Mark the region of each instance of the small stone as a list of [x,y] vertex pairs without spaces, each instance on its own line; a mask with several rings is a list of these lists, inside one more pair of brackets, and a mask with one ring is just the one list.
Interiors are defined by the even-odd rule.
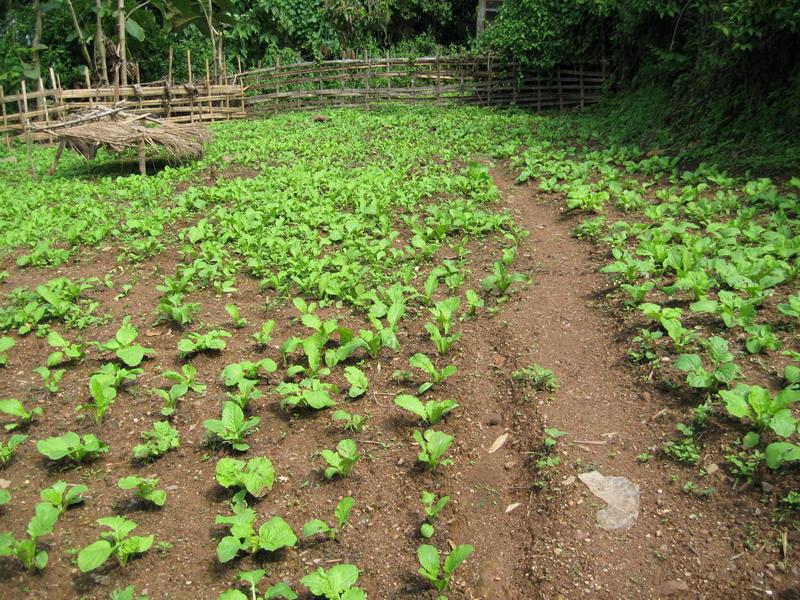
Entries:
[[397,466],[403,466],[405,463],[405,459],[401,457],[397,462]]
[[572,485],[576,481],[576,477],[571,475],[564,479],[562,485],[565,487]]
[[507,470],[509,470],[515,467],[516,466],[516,462],[514,461],[509,461],[505,463],[504,464],[504,468]]
[[771,493],[773,491],[774,487],[773,485],[765,481],[761,482],[762,491],[767,494]]
[[689,592],[688,584],[681,580],[671,580],[659,586],[656,590],[656,594],[659,596],[670,596],[679,594]]
[[706,467],[706,470],[707,474],[712,475],[718,472],[720,467],[716,464],[711,464]]
[[640,394],[640,396],[642,401],[646,402],[650,402],[652,399],[650,392],[645,391]]

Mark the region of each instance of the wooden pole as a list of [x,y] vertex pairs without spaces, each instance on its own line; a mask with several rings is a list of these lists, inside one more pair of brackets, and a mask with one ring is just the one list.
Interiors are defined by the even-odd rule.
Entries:
[[141,175],[146,175],[146,156],[144,139],[140,139],[138,150],[138,154],[139,170]]
[[[190,49],[187,49],[187,57],[188,79],[189,85],[193,85],[192,65],[191,58],[191,53]],[[189,96],[190,104],[190,122],[194,123],[194,102],[193,97],[190,92]]]
[[38,179],[37,173],[32,151],[32,142],[30,128],[30,121],[28,117],[28,104],[25,80],[21,80],[21,90],[23,98],[24,116],[24,125],[26,137],[27,154],[29,159],[32,177],[35,181]]
[[[92,88],[89,71],[88,67],[85,64],[83,70],[84,78],[85,82],[87,90],[93,89]],[[91,98],[90,97],[90,102],[94,102],[95,100]]]
[[48,171],[48,175],[52,176],[55,172],[59,161],[61,157],[66,143],[62,141],[59,145],[57,149],[55,154],[54,159]]
[[370,77],[371,73],[370,68],[370,59],[367,51],[365,51],[365,59],[367,66],[365,73],[365,85],[366,95],[365,99],[366,103],[366,109],[370,111]]
[[441,47],[437,46],[437,52],[435,60],[436,82],[436,105],[440,104],[441,98],[441,93],[440,54],[440,48]]
[[206,90],[208,101],[208,113],[213,115],[211,97],[211,82],[209,66],[209,62],[207,58],[205,59],[206,79]]
[[49,71],[51,87],[53,89],[54,99],[54,112],[56,112],[57,118],[61,114],[62,108],[62,104],[63,100],[60,93],[57,85],[54,70],[50,66]]
[[487,60],[488,82],[488,105],[492,106],[493,94],[493,69],[491,53],[488,54]]
[[170,44],[168,54],[168,70],[167,77],[166,81],[171,85],[172,84],[173,68],[173,46]]
[[[5,99],[4,89],[2,85],[0,85],[0,106],[2,109],[2,118],[4,130],[7,128],[8,124]],[[4,131],[4,139],[6,147],[10,148],[10,139],[7,131]]]

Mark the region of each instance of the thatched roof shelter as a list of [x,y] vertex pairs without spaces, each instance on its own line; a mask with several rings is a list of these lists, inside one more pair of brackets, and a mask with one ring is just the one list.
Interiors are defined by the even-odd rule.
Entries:
[[111,108],[103,105],[98,105],[86,110],[74,113],[67,120],[36,129],[56,137],[60,144],[49,173],[54,172],[64,148],[72,149],[90,160],[94,158],[99,147],[104,146],[114,152],[121,152],[129,148],[138,148],[140,172],[146,174],[146,147],[160,148],[175,157],[198,157],[202,155],[204,143],[211,139],[211,135],[206,126],[198,123],[190,124],[182,124],[154,119],[146,115],[136,115],[124,112],[122,107]]

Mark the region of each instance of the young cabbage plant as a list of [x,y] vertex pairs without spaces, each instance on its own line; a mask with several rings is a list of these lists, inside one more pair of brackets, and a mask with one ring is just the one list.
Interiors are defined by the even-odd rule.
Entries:
[[351,413],[343,410],[337,410],[332,413],[332,419],[341,423],[345,430],[351,431],[355,433],[359,433],[366,428],[366,424],[370,417]]
[[424,403],[414,396],[406,394],[401,394],[395,398],[394,403],[398,406],[412,413],[417,416],[428,425],[432,425],[436,424],[445,416],[459,406],[455,401],[451,399],[439,401],[434,400],[430,400]]
[[113,403],[117,395],[117,390],[107,376],[100,374],[94,374],[89,381],[89,391],[93,401],[79,407],[82,409],[88,410],[94,413],[95,424],[101,424],[104,417],[107,412]]
[[102,350],[114,352],[119,359],[128,367],[138,367],[141,363],[145,356],[153,356],[157,353],[151,348],[147,348],[135,342],[139,335],[138,331],[131,323],[131,316],[126,316],[123,320],[122,324],[115,334],[115,337],[103,344],[97,345]]
[[265,348],[270,344],[275,326],[275,321],[270,319],[263,324],[259,331],[252,335],[252,337],[260,347]]
[[0,412],[14,418],[13,422],[5,424],[5,430],[10,431],[19,428],[27,427],[32,421],[35,416],[41,416],[44,410],[38,406],[34,407],[28,412],[22,403],[16,399],[4,399],[0,401]]
[[144,478],[136,476],[128,476],[118,479],[118,487],[123,490],[135,490],[135,494],[137,498],[143,501],[151,503],[156,506],[160,507],[164,506],[166,499],[166,491],[157,489],[159,478]]
[[418,548],[417,553],[420,566],[418,573],[428,580],[437,591],[441,592],[446,591],[449,587],[451,579],[455,571],[474,551],[474,547],[470,545],[460,545],[453,549],[446,558],[443,565],[440,564],[440,552],[433,546],[424,543]]
[[179,341],[178,348],[181,358],[187,358],[201,352],[218,352],[225,349],[227,345],[225,339],[231,337],[230,333],[223,330],[211,330],[204,334],[193,332],[188,334]]
[[286,547],[294,547],[297,542],[297,538],[291,527],[280,517],[274,516],[266,522],[256,531],[255,526],[256,513],[253,509],[249,508],[244,500],[237,495],[232,504],[233,516],[217,515],[215,524],[229,526],[229,535],[222,538],[217,546],[217,556],[220,563],[230,562],[240,552],[252,554],[260,550],[274,552]]
[[172,321],[180,327],[183,327],[193,322],[195,316],[200,310],[200,304],[184,302],[185,294],[177,292],[162,296],[159,300],[157,307],[158,318],[156,324]]
[[505,266],[502,261],[495,261],[492,272],[481,281],[481,285],[486,292],[491,293],[495,292],[499,296],[505,296],[512,284],[527,281],[527,277],[519,273],[508,273]]
[[335,525],[330,525],[319,519],[312,519],[305,523],[303,529],[303,537],[310,537],[321,534],[325,534],[330,541],[335,541],[337,537],[349,520],[351,511],[354,506],[355,502],[354,498],[348,496],[341,499],[338,503],[334,511]]
[[52,370],[45,366],[40,366],[33,369],[34,372],[41,378],[43,387],[48,391],[52,393],[58,392],[61,379],[62,379],[67,369],[58,369]]
[[214,437],[223,443],[230,445],[234,449],[241,452],[246,451],[250,446],[244,442],[244,437],[250,433],[260,422],[260,417],[251,417],[246,420],[243,410],[235,403],[226,400],[223,405],[221,419],[208,419],[203,422],[205,429]]
[[145,443],[134,446],[133,451],[134,458],[139,461],[145,462],[153,460],[169,451],[179,447],[179,435],[177,430],[165,421],[154,422],[152,429],[141,433],[140,436]]
[[134,536],[128,535],[139,525],[133,521],[117,516],[98,518],[98,524],[110,530],[101,532],[99,539],[85,547],[78,553],[77,562],[80,572],[85,573],[97,569],[113,556],[121,566],[126,565],[129,559],[150,549],[154,541],[154,536]]
[[108,446],[92,434],[86,434],[81,438],[77,433],[68,432],[60,436],[51,437],[37,442],[37,450],[51,460],[56,461],[67,459],[76,464],[97,458],[100,454],[108,452]]
[[331,480],[334,476],[347,477],[350,473],[352,469],[361,457],[358,451],[357,445],[355,441],[351,439],[344,439],[337,444],[335,451],[324,449],[320,450],[319,453],[329,466],[324,471],[325,478]]
[[242,316],[238,307],[231,303],[225,304],[225,310],[231,318],[234,325],[237,329],[240,329],[247,326],[247,320]]
[[5,367],[8,363],[8,351],[16,345],[16,343],[14,339],[8,336],[0,336],[0,367]]
[[81,484],[69,484],[62,480],[59,480],[51,486],[40,491],[40,497],[42,501],[50,503],[60,514],[66,511],[70,507],[84,502],[83,494],[87,493],[89,488],[85,485]]
[[197,369],[191,364],[186,364],[181,367],[181,372],[173,371],[165,371],[161,373],[161,376],[170,381],[187,387],[187,389],[199,394],[204,393],[208,389],[206,385],[196,381]]
[[453,443],[454,437],[439,431],[429,429],[422,433],[416,429],[412,435],[414,440],[419,446],[418,460],[426,465],[429,470],[434,471],[441,465],[447,466],[452,465],[454,461],[450,458],[444,458],[444,455]]
[[329,392],[332,388],[331,384],[326,384],[315,378],[305,378],[300,383],[284,382],[275,387],[275,392],[283,397],[280,403],[281,408],[303,409],[308,408],[315,410],[320,410],[335,406],[336,402],[331,397]]
[[425,512],[425,520],[420,528],[420,535],[426,539],[430,539],[435,532],[433,524],[436,518],[450,500],[450,496],[443,496],[437,499],[436,495],[427,491],[422,491],[421,498]]
[[279,598],[286,600],[296,600],[298,597],[286,583],[280,582],[269,587],[263,595],[259,595],[257,588],[258,583],[266,576],[266,571],[261,569],[250,571],[240,572],[238,576],[240,581],[248,585],[249,589],[249,596],[238,590],[233,589],[223,592],[216,600],[271,600]]
[[752,386],[740,384],[731,390],[720,391],[719,395],[725,404],[726,410],[730,415],[740,419],[746,419],[758,430],[757,435],[769,428],[776,434],[783,438],[788,438],[796,432],[798,421],[793,414],[792,407],[800,398],[800,389],[787,388],[779,392],[773,397],[769,391],[759,386]]
[[48,344],[56,350],[48,355],[45,365],[49,368],[65,363],[83,360],[85,354],[82,345],[75,343],[71,343],[64,339],[57,331],[51,330],[47,337]]
[[18,434],[13,434],[5,444],[0,440],[0,465],[5,465],[10,462],[11,459],[16,448],[28,439],[28,435]]
[[348,397],[355,399],[365,394],[369,387],[369,383],[367,377],[361,370],[354,366],[347,366],[344,370],[344,376],[350,384],[350,388],[348,392]]
[[215,470],[216,481],[224,488],[236,488],[245,490],[252,496],[256,498],[262,497],[274,486],[275,474],[274,467],[269,459],[261,457],[252,458],[248,462],[228,457],[223,457],[217,462]]
[[28,537],[17,540],[11,533],[0,533],[0,556],[15,556],[28,571],[43,570],[48,564],[48,552],[38,549],[38,539],[52,533],[56,522],[61,512],[49,502],[41,502],[36,504],[33,516],[28,523],[26,530]]
[[160,398],[163,402],[163,406],[161,410],[161,414],[166,417],[170,417],[175,413],[179,401],[188,391],[188,386],[182,383],[174,383],[168,390],[160,389],[155,389],[149,390],[152,394]]
[[457,367],[454,365],[449,365],[438,371],[429,357],[421,353],[415,353],[409,360],[410,366],[422,370],[432,381],[423,382],[418,389],[418,393],[423,393],[457,372]]
[[313,595],[331,600],[366,600],[366,596],[362,589],[355,586],[359,577],[359,569],[354,565],[345,563],[336,565],[327,570],[321,567],[301,579],[301,583],[306,586]]
[[424,326],[430,337],[438,353],[444,356],[461,337],[461,333],[456,333],[452,335],[444,335],[434,323],[426,322]]

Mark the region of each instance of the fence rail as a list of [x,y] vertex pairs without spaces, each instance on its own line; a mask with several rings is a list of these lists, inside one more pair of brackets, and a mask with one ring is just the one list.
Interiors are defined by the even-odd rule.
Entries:
[[547,71],[526,69],[517,64],[499,62],[491,57],[366,58],[348,59],[281,65],[234,74],[227,80],[231,83],[241,83],[246,91],[245,104],[251,112],[274,112],[334,106],[368,105],[374,102],[397,100],[424,102],[490,105],[512,105],[540,109],[548,107],[570,108],[581,107],[597,102],[601,98],[606,78],[606,66],[585,64],[563,66]]
[[86,73],[86,87],[81,89],[62,89],[59,78],[51,68],[49,89],[40,78],[36,90],[27,90],[24,81],[18,93],[6,95],[0,86],[0,136],[24,134],[32,124],[38,129],[50,122],[65,118],[79,110],[100,104],[116,105],[123,101],[127,113],[142,114],[175,122],[213,121],[245,118],[251,115],[289,110],[305,110],[336,106],[362,106],[391,101],[443,104],[451,103],[490,106],[516,106],[534,109],[553,108],[581,108],[600,100],[605,85],[606,69],[604,64],[564,65],[546,72],[526,69],[517,64],[499,62],[492,57],[469,57],[370,58],[298,63],[240,72],[230,76],[221,84],[211,84],[209,75],[197,81],[183,84],[173,84],[163,81],[139,85],[91,87]]

